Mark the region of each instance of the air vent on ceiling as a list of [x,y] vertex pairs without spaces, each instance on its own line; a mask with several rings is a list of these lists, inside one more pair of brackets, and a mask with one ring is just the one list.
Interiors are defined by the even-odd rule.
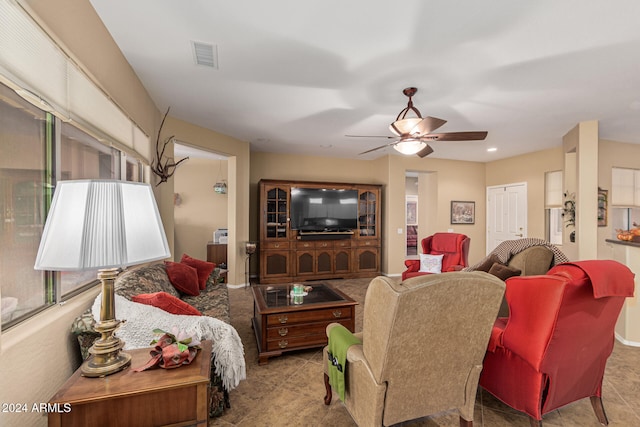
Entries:
[[191,41],[193,49],[195,64],[210,67],[218,70],[217,46],[211,44],[193,41]]

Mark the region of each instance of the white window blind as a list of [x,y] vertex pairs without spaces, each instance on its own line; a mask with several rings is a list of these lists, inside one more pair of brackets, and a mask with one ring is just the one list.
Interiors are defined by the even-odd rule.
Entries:
[[621,207],[635,207],[640,206],[640,170],[636,169],[618,168],[613,166],[612,171],[612,180],[611,203],[612,206]]
[[[10,0],[0,0],[0,69],[3,75],[9,78],[23,89],[43,99],[58,112],[66,116],[67,78],[67,60],[60,50],[51,41],[33,22],[20,7]],[[32,103],[34,99],[30,99],[22,93],[18,93]],[[34,104],[41,109],[42,105]]]
[[74,64],[62,50],[32,19],[21,7],[11,0],[0,0],[0,73],[3,81],[25,99],[40,108],[52,112],[64,120],[76,122],[81,127],[102,136],[112,139],[133,151],[142,159],[149,161],[149,139],[127,116],[116,104],[95,85],[87,75]]
[[563,192],[562,188],[563,176],[563,171],[554,171],[552,172],[545,172],[545,208],[557,208],[563,206]]
[[133,125],[123,112],[112,102],[83,74],[74,67],[69,67],[68,71],[69,81],[69,108],[71,115],[71,119],[82,123],[88,123],[129,147],[133,149]]

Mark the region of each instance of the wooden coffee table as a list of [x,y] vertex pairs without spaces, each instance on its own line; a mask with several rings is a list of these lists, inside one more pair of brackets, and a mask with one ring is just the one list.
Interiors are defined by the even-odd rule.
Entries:
[[290,351],[320,347],[327,345],[326,326],[334,322],[340,323],[353,332],[355,327],[355,307],[358,303],[339,290],[335,289],[324,283],[315,283],[308,285],[313,288],[307,294],[296,301],[291,295],[292,285],[257,285],[252,287],[254,299],[254,316],[252,320],[252,324],[259,352],[259,365],[267,364],[269,357],[278,356]]

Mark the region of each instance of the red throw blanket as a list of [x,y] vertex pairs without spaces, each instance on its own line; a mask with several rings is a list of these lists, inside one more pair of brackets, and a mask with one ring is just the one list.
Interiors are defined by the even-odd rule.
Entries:
[[626,266],[616,261],[610,260],[587,260],[583,261],[565,263],[565,265],[572,265],[579,268],[584,271],[591,281],[594,295],[595,298],[608,297],[614,296],[629,297],[633,296],[635,285],[634,280],[635,274]]

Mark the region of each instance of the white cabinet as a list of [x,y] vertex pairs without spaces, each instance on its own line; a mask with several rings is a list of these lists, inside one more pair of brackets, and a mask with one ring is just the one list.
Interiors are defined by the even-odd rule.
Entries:
[[636,169],[616,168],[612,168],[612,180],[611,203],[612,206],[623,207],[636,207],[640,206],[640,170]]

